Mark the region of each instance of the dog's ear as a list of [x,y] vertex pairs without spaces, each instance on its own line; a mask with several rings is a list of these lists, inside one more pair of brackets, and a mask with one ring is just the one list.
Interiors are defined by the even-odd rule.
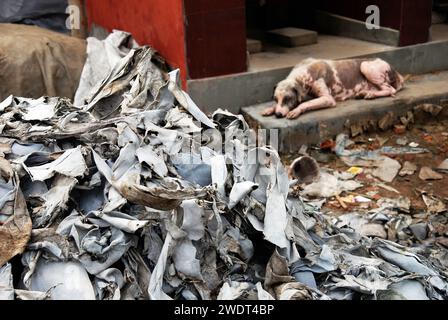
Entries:
[[275,90],[276,92],[277,85],[275,85],[273,91],[272,96],[272,100],[274,100],[275,96]]
[[293,90],[292,90],[296,100],[297,104],[301,103],[301,98],[299,90],[295,87],[294,86]]

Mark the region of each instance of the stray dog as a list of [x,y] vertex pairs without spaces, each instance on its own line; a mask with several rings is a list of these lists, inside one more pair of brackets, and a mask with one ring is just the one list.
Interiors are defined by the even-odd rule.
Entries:
[[[373,99],[381,97],[393,96],[403,88],[404,78],[386,62],[380,59],[365,59],[329,60],[319,60],[310,58],[303,61],[294,68],[286,79],[277,84],[274,90],[275,105],[266,109],[262,114],[268,116],[274,115],[279,118],[295,119],[305,112],[318,109],[335,107],[338,101],[343,101],[353,98]],[[312,99],[305,102],[307,97]]]

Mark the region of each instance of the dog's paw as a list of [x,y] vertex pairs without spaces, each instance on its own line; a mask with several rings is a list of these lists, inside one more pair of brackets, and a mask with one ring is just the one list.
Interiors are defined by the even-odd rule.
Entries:
[[293,110],[288,113],[286,117],[288,118],[286,119],[295,119],[299,117],[303,112],[300,108],[297,108]]
[[368,92],[364,97],[364,99],[369,100],[375,99],[376,98],[375,93],[371,92]]
[[274,114],[275,112],[275,107],[270,107],[266,109],[261,113],[261,115],[267,117],[265,116],[270,116]]
[[358,92],[355,97],[357,99],[364,99],[367,94],[367,92],[365,91],[360,91],[362,92]]

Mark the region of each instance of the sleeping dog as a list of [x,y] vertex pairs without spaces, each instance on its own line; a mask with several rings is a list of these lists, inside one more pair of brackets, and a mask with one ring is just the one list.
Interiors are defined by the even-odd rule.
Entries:
[[[274,90],[275,105],[268,108],[263,112],[264,116],[274,115],[279,118],[286,117],[293,120],[307,111],[325,108],[335,107],[338,101],[343,101],[353,98],[374,99],[380,97],[394,96],[396,92],[403,88],[404,78],[386,62],[380,59],[365,59],[329,60],[306,59],[296,66],[285,80],[281,81]],[[305,101],[308,96],[311,100]]]

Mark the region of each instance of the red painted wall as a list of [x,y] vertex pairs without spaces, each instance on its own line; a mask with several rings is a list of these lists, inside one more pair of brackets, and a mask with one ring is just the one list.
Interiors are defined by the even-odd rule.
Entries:
[[89,26],[93,23],[106,28],[110,31],[113,29],[118,29],[131,32],[139,44],[143,45],[147,44],[156,49],[167,61],[171,66],[181,69],[182,80],[185,86],[187,76],[184,21],[183,14],[183,0],[152,0],[148,1],[136,0],[86,0],[86,10],[88,18]]
[[247,68],[246,45],[246,31],[245,0],[184,0],[186,29],[186,37],[188,72],[189,78],[193,79],[209,77],[242,72],[245,72]]

